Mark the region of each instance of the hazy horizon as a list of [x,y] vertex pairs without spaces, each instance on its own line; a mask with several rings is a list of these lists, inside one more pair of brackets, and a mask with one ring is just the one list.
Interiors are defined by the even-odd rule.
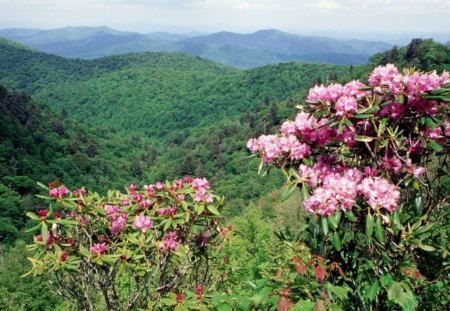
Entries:
[[301,35],[325,35],[335,37],[362,38],[388,41],[392,39],[430,36],[442,41],[450,41],[450,0],[312,0],[303,1],[289,0],[155,0],[0,0],[0,28],[18,28],[51,29],[73,26],[105,26],[119,30],[145,33],[161,31],[175,33],[187,33],[191,32],[210,33],[221,31],[244,33],[251,33],[263,29],[275,29]]

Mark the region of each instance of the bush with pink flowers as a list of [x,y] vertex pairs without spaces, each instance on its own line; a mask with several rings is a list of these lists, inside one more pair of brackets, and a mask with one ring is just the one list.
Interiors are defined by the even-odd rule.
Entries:
[[213,275],[216,253],[221,243],[220,211],[224,199],[213,194],[206,179],[185,178],[169,183],[160,182],[139,188],[135,185],[128,186],[125,193],[112,189],[104,196],[81,189],[70,191],[65,186],[53,183],[50,188],[40,184],[49,194],[38,196],[49,202],[48,208],[28,213],[29,217],[38,223],[30,231],[38,231],[33,243],[27,247],[34,253],[29,259],[33,267],[29,273],[34,275],[52,273],[59,293],[75,301],[82,310],[94,310],[99,297],[103,297],[103,305],[108,310],[129,310],[155,308],[161,303],[161,299],[183,289],[195,290],[198,299],[194,299],[193,308],[204,308],[202,296],[204,288],[216,282],[218,275]]
[[[279,134],[262,136],[248,140],[247,148],[261,158],[260,172],[265,167],[276,166],[283,171],[287,179],[284,199],[296,193],[301,193],[304,208],[309,214],[307,221],[307,245],[315,255],[336,263],[342,270],[342,275],[329,278],[333,286],[340,286],[346,299],[339,307],[358,309],[390,309],[395,303],[407,310],[414,309],[421,301],[425,283],[442,281],[441,276],[423,276],[418,271],[427,270],[424,260],[437,262],[436,268],[445,271],[445,261],[441,259],[449,254],[447,246],[442,243],[447,234],[449,205],[448,169],[449,157],[450,76],[447,71],[439,75],[435,72],[429,73],[406,70],[402,73],[392,64],[374,68],[366,85],[359,81],[353,81],[343,85],[316,86],[309,91],[306,103],[293,121],[287,121],[282,124]],[[296,301],[307,298],[318,304],[334,307],[331,292],[324,298],[325,287],[306,292],[295,281],[282,285],[289,290],[290,296],[284,296],[284,301]],[[297,262],[308,262],[303,258],[297,258]],[[404,271],[417,271],[414,275]]]

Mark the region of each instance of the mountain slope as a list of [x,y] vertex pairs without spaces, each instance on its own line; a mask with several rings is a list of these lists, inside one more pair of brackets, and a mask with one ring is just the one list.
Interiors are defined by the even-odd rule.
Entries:
[[341,75],[349,68],[330,65],[298,64],[293,63],[246,71],[240,71],[205,60],[179,53],[152,53],[112,56],[95,60],[71,60],[17,48],[4,44],[0,51],[0,57],[4,60],[0,65],[0,82],[10,87],[31,91],[39,98],[45,99],[54,110],[59,111],[64,108],[75,118],[89,121],[127,131],[144,131],[151,136],[163,136],[175,129],[186,129],[200,125],[213,124],[220,120],[230,118],[253,108],[264,99],[277,101],[282,100],[307,87],[311,86],[320,79],[324,82],[330,74]]
[[181,51],[240,68],[252,68],[264,65],[293,61],[306,61],[310,62],[357,65],[366,63],[369,57],[375,53],[388,49],[392,46],[386,43],[357,40],[341,40],[322,37],[303,37],[275,30],[263,30],[250,34],[242,34],[227,32],[196,36],[180,35],[161,32],[145,34],[118,31],[105,27],[68,27],[59,29],[47,30],[13,29],[0,30],[0,35],[20,42],[45,52],[65,57],[89,59],[104,56],[134,52],[166,52]]

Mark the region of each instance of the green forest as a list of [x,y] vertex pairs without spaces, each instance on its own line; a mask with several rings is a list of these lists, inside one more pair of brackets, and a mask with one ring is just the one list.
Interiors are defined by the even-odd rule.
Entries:
[[[264,174],[258,174],[259,159],[251,156],[246,147],[247,139],[276,132],[284,121],[294,118],[305,101],[309,89],[318,84],[346,83],[356,79],[366,80],[370,72],[379,65],[393,64],[400,68],[414,68],[425,71],[435,70],[439,73],[450,70],[450,47],[429,40],[415,39],[405,47],[397,47],[372,57],[369,64],[362,66],[344,66],[296,62],[265,66],[249,70],[240,70],[182,53],[143,53],[112,56],[91,60],[67,59],[39,52],[0,37],[0,177],[0,310],[77,310],[76,304],[60,296],[50,283],[55,282],[48,276],[22,277],[30,268],[26,246],[33,240],[33,234],[27,230],[37,224],[25,214],[45,208],[45,202],[36,196],[42,191],[36,182],[47,184],[58,179],[70,189],[83,188],[105,194],[108,189],[121,189],[132,184],[141,185],[191,176],[208,179],[215,194],[225,198],[222,211],[224,226],[233,226],[234,241],[223,248],[221,257],[230,261],[226,287],[222,294],[239,294],[242,304],[236,303],[232,310],[287,310],[276,306],[288,295],[280,294],[275,298],[269,290],[274,269],[299,252],[309,252],[286,246],[307,238],[300,228],[306,213],[296,207],[300,205],[299,190],[290,199],[282,200],[285,178],[280,170],[270,169]],[[438,277],[429,265],[422,273],[431,280],[428,288],[423,289],[422,310],[445,310],[450,302],[447,291],[450,284],[449,275],[448,257],[439,267],[442,278]],[[228,300],[217,295],[217,309],[227,310]],[[430,263],[438,261],[437,255],[427,255]],[[95,310],[107,309],[98,299]],[[339,297],[348,295],[337,289],[335,294]],[[448,185],[448,177],[437,182]],[[393,310],[400,310],[394,305],[386,305]],[[313,304],[306,308],[297,310],[312,310]],[[339,310],[337,305],[329,309]],[[444,151],[448,154],[448,144]]]

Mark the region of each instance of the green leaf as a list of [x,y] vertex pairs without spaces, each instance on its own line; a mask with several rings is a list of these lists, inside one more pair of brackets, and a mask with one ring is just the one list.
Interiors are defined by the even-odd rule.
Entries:
[[384,276],[380,278],[381,285],[385,288],[387,288],[391,283],[392,285],[393,279],[391,275],[390,275],[384,275]]
[[295,186],[297,185],[290,185],[286,186],[280,197],[282,202],[286,201],[288,199],[294,194],[297,187]]
[[313,308],[315,303],[309,300],[300,300],[290,309],[288,310],[293,311],[311,311]]
[[350,288],[346,287],[339,286],[335,286],[330,283],[326,283],[325,286],[327,290],[333,294],[338,298],[341,300],[345,300],[347,298],[349,291],[350,293]]
[[46,190],[50,190],[49,187],[40,182],[37,182],[37,185],[42,188]]
[[327,217],[321,217],[322,230],[325,236],[326,235],[328,234],[328,226]]
[[436,124],[433,120],[432,118],[428,117],[425,118],[425,123],[427,127],[431,129],[435,129],[436,128]]
[[393,282],[389,287],[387,290],[389,300],[393,301],[399,305],[403,308],[403,310],[409,311],[410,310],[415,310],[417,303],[413,293],[405,288],[401,283],[397,282]]
[[341,216],[341,212],[339,211],[338,211],[332,215],[328,216],[328,221],[330,225],[333,229],[337,229],[338,225],[340,221]]
[[344,213],[346,218],[350,221],[352,222],[356,222],[356,218],[354,214],[352,213],[354,212],[349,211]]
[[176,305],[176,301],[172,299],[168,298],[163,298],[159,301],[164,305],[167,306],[172,306]]
[[379,219],[378,217],[375,222],[375,237],[381,244],[384,240],[384,232],[380,217]]
[[209,211],[213,214],[217,216],[220,216],[220,213],[217,208],[213,205],[208,205],[206,206]]
[[37,230],[41,227],[41,223],[38,224],[30,228],[25,231],[25,232],[29,233],[27,232],[32,232]]
[[217,306],[216,309],[218,311],[232,311],[231,305],[230,307],[228,304],[221,304]]
[[373,116],[372,114],[356,114],[358,115],[354,115],[353,118],[361,119],[365,119],[369,118]]
[[303,184],[301,189],[301,193],[302,199],[303,201],[307,199],[307,197],[308,199],[310,195],[308,190],[305,184]]
[[443,150],[443,147],[439,144],[433,140],[432,140],[428,142],[428,146],[432,149],[437,152],[439,152]]
[[35,215],[37,214],[31,212],[27,212],[26,215],[28,217],[34,220],[40,220],[39,216]]
[[362,135],[355,135],[354,138],[357,141],[366,142],[370,142],[375,139],[376,139],[375,137],[371,137]]
[[41,198],[39,199],[50,200],[53,199],[49,196],[37,194],[36,197]]
[[369,301],[373,301],[375,299],[376,295],[381,288],[378,283],[379,282],[375,282],[370,285],[370,286],[365,289],[364,297],[368,299]]
[[370,240],[372,236],[374,224],[374,219],[373,215],[369,214],[366,217],[365,229],[365,233],[368,239]]
[[434,252],[436,250],[433,246],[427,245],[420,243],[419,242],[418,247],[425,251],[430,252]]
[[47,222],[42,222],[41,227],[41,234],[43,242],[47,242],[48,238],[48,227],[46,223]]
[[423,201],[421,196],[419,195],[418,195],[414,198],[413,203],[413,204],[417,211],[419,215],[422,215],[423,209]]
[[336,250],[339,251],[341,250],[341,242],[340,237],[337,231],[335,231],[333,235],[333,244]]

